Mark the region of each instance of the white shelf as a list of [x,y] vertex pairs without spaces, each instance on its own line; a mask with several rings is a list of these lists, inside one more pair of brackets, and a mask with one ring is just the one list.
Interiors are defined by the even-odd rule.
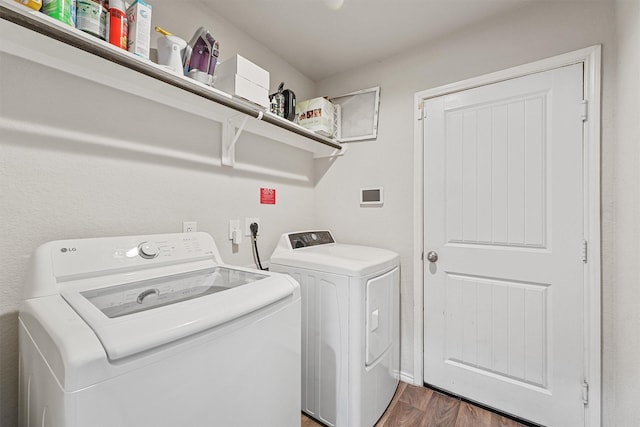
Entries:
[[[222,165],[234,166],[234,146],[239,132],[248,132],[311,152],[315,158],[338,156],[343,150],[339,143],[310,131],[294,123],[267,112],[259,106],[235,97],[186,77],[174,74],[163,67],[118,48],[76,29],[63,24],[39,12],[33,11],[12,0],[0,0],[0,52],[14,56],[88,80],[122,90],[127,90],[139,96],[196,114],[203,115],[203,111],[196,111],[186,102],[175,101],[179,96],[168,86],[158,92],[157,85],[139,85],[131,82],[141,80],[132,75],[140,73],[178,89],[212,102],[207,107],[206,117],[222,124]],[[97,57],[125,67],[120,72],[107,74],[100,71],[101,62]]]

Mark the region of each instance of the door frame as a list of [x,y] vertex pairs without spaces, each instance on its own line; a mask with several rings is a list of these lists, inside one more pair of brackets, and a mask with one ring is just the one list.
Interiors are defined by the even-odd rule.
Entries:
[[601,174],[600,166],[601,120],[601,44],[589,47],[527,64],[418,92],[414,96],[414,200],[413,221],[414,237],[413,241],[414,325],[413,347],[414,351],[413,384],[422,386],[424,381],[424,317],[424,264],[423,260],[424,234],[424,181],[422,105],[424,101],[433,98],[578,63],[583,63],[584,98],[587,102],[587,120],[583,122],[584,202],[584,238],[588,243],[588,261],[584,265],[585,292],[584,299],[584,337],[585,377],[588,381],[589,404],[585,406],[585,426],[601,426],[602,393],[601,388],[601,321],[601,194],[600,188]]

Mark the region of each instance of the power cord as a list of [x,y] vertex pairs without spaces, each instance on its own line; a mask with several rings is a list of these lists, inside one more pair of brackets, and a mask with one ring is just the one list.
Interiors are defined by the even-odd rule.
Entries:
[[257,246],[257,242],[258,224],[254,222],[250,224],[250,229],[252,237],[252,239],[253,245],[252,243],[254,257],[257,267],[261,270],[269,270],[264,268],[263,269],[260,259]]

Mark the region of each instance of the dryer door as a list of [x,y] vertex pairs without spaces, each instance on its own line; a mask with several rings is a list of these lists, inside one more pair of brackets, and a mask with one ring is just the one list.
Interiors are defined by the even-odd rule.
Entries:
[[366,330],[365,337],[366,357],[365,362],[368,367],[377,361],[392,345],[395,316],[394,315],[394,301],[397,301],[398,296],[393,294],[398,292],[399,284],[399,268],[397,267],[392,270],[369,280],[366,285],[366,317],[365,326]]

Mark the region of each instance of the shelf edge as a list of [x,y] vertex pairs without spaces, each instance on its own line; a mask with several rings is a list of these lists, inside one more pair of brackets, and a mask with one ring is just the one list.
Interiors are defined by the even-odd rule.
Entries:
[[17,9],[24,7],[18,4],[9,6],[6,1],[1,1],[0,6],[0,18],[84,51],[120,65],[201,97],[217,103],[256,119],[261,120],[316,142],[338,150],[342,149],[341,145],[330,139],[306,130],[291,122],[272,117],[268,114],[264,114],[264,110],[245,101],[219,94],[215,90],[201,87],[195,82],[185,77],[174,75],[168,71],[158,69],[154,63],[138,58],[126,51],[121,52],[101,45],[102,41],[98,39],[94,40],[78,36],[72,33],[71,28],[63,28],[47,22],[46,15],[35,17],[40,12],[24,11]]

